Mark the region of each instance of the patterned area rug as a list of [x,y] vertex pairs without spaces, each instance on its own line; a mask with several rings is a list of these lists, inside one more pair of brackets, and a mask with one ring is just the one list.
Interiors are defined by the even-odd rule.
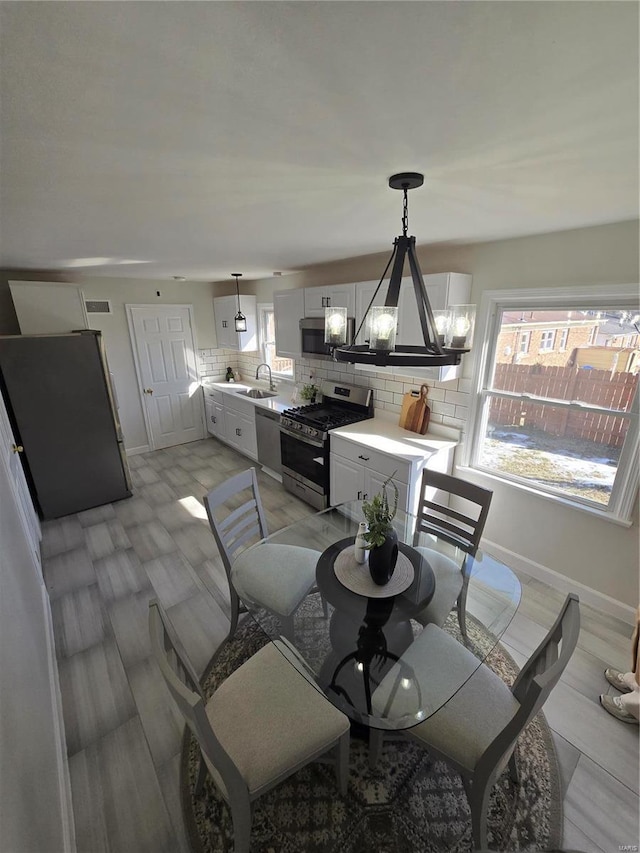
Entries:
[[[255,802],[251,841],[251,853],[399,853],[469,853],[472,849],[470,811],[461,779],[446,763],[433,760],[425,750],[410,742],[385,740],[382,757],[373,771],[368,767],[368,746],[362,739],[351,737],[349,791],[345,798],[338,793],[333,765],[314,763],[304,768]],[[562,809],[557,761],[549,728],[541,712],[521,735],[516,750],[521,783],[516,787],[505,772],[493,789],[489,813],[489,842],[492,849],[504,851],[555,850],[561,845]],[[195,740],[186,728],[182,751],[181,790],[185,822],[193,853],[226,853],[233,850],[232,822],[228,808],[209,777],[200,796],[193,795],[200,753]],[[205,695],[211,695],[217,685],[269,640],[249,617],[239,628],[234,639],[222,646],[210,664],[203,679]],[[519,670],[511,657],[498,645],[486,662],[510,685]],[[479,626],[467,626],[470,639],[481,647],[487,639]],[[303,630],[313,632],[318,615],[302,614]],[[445,628],[455,635],[458,625],[451,616]]]

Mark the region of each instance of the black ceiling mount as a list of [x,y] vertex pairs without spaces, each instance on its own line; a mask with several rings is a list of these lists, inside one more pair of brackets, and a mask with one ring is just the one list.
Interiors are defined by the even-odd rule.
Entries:
[[417,188],[423,185],[424,181],[424,175],[420,173],[410,172],[404,172],[390,176],[388,183],[390,188],[401,190],[405,190]]

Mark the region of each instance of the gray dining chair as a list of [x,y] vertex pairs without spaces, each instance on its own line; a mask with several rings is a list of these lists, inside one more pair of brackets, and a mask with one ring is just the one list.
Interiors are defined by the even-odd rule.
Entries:
[[207,772],[231,811],[235,853],[249,852],[253,802],[306,764],[320,760],[330,750],[335,750],[336,775],[340,791],[344,796],[347,790],[350,726],[348,718],[323,696],[295,649],[289,643],[269,642],[224,680],[209,699],[205,698],[195,672],[173,627],[156,599],[149,604],[149,627],[152,650],[170,694],[200,747],[200,765],[195,788],[196,796],[201,792]]
[[[239,598],[243,597],[265,608],[279,619],[285,636],[294,637],[294,613],[310,592],[315,591],[317,561],[321,555],[317,550],[287,544],[267,544],[254,551],[245,551],[248,546],[268,536],[268,530],[259,492],[255,468],[251,468],[232,477],[208,493],[203,499],[209,521],[229,583],[231,606],[231,621],[229,639],[233,637],[237,626],[239,613],[247,611]],[[328,616],[327,606],[323,599],[324,616]],[[231,578],[231,565],[234,565],[234,583]]]
[[[437,758],[447,761],[461,774],[471,809],[473,850],[484,850],[488,848],[487,811],[492,786],[507,767],[514,782],[519,782],[514,750],[519,735],[541,708],[561,676],[576,646],[580,628],[579,598],[569,593],[556,620],[546,636],[524,665],[511,688],[495,673],[448,633],[433,624],[428,624],[401,658],[401,662],[386,675],[372,696],[373,712],[381,715],[389,711],[392,702],[406,702],[405,691],[397,688],[399,679],[415,680],[444,698],[455,691],[449,700],[424,721],[404,731],[404,735],[425,748]],[[370,729],[370,765],[375,768],[383,743],[383,731]]]
[[[456,606],[459,625],[463,638],[467,639],[466,618],[466,607],[468,583],[467,558],[475,555],[484,529],[492,498],[493,492],[468,481],[437,471],[424,469],[422,477],[414,540],[414,545],[431,567],[435,577],[435,593],[429,605],[413,617],[423,625],[432,623],[442,627],[452,608]],[[466,555],[461,564],[440,551],[417,544],[421,533],[432,534],[461,550]],[[455,507],[448,504],[452,497],[456,500]]]

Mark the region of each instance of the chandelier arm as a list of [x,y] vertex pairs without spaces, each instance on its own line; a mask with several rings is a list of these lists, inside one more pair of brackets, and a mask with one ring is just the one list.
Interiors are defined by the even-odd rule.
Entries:
[[420,322],[426,347],[443,356],[444,351],[439,341],[436,328],[434,315],[430,304],[426,288],[415,250],[415,237],[411,237],[409,242],[408,253],[409,265],[413,282]]
[[400,236],[395,239],[396,253],[395,260],[390,279],[385,304],[388,307],[397,307],[399,302],[400,288],[407,249],[408,239],[406,236]]
[[384,271],[374,293],[358,327],[357,331],[355,332],[353,340],[350,346],[353,346],[365,322],[367,316],[380,289],[391,263],[392,262],[397,251],[397,242],[394,240],[394,246]]

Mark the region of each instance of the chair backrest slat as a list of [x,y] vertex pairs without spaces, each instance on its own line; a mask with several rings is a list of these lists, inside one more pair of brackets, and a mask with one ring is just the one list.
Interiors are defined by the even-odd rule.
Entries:
[[[425,468],[422,478],[418,511],[418,521],[416,525],[416,539],[419,532],[433,533],[470,553],[474,553],[478,547],[486,521],[492,497],[492,491],[451,475]],[[464,511],[439,502],[432,493],[433,489],[455,496],[475,506],[477,518],[466,514],[466,505]]]
[[[194,669],[165,612],[156,599],[149,602],[149,628],[152,651],[171,696],[198,743],[203,754],[216,775],[214,778],[224,796],[229,798],[230,792],[247,787],[238,769],[218,739],[207,715],[204,695]],[[179,664],[178,672],[172,662],[172,656]]]
[[[203,499],[212,531],[218,547],[225,570],[229,579],[231,565],[238,552],[250,541],[265,538],[268,534],[266,520],[260,499],[255,468],[251,468],[230,478],[207,494]],[[239,506],[232,508],[222,518],[219,511],[238,499],[238,495],[246,490],[250,490],[247,499]]]
[[512,693],[520,704],[518,711],[487,749],[479,761],[476,771],[489,772],[492,767],[496,775],[505,766],[520,733],[539,711],[560,678],[576,647],[580,630],[579,600],[576,594],[571,593],[567,597],[554,624],[538,647],[530,657],[518,675],[512,687]]

